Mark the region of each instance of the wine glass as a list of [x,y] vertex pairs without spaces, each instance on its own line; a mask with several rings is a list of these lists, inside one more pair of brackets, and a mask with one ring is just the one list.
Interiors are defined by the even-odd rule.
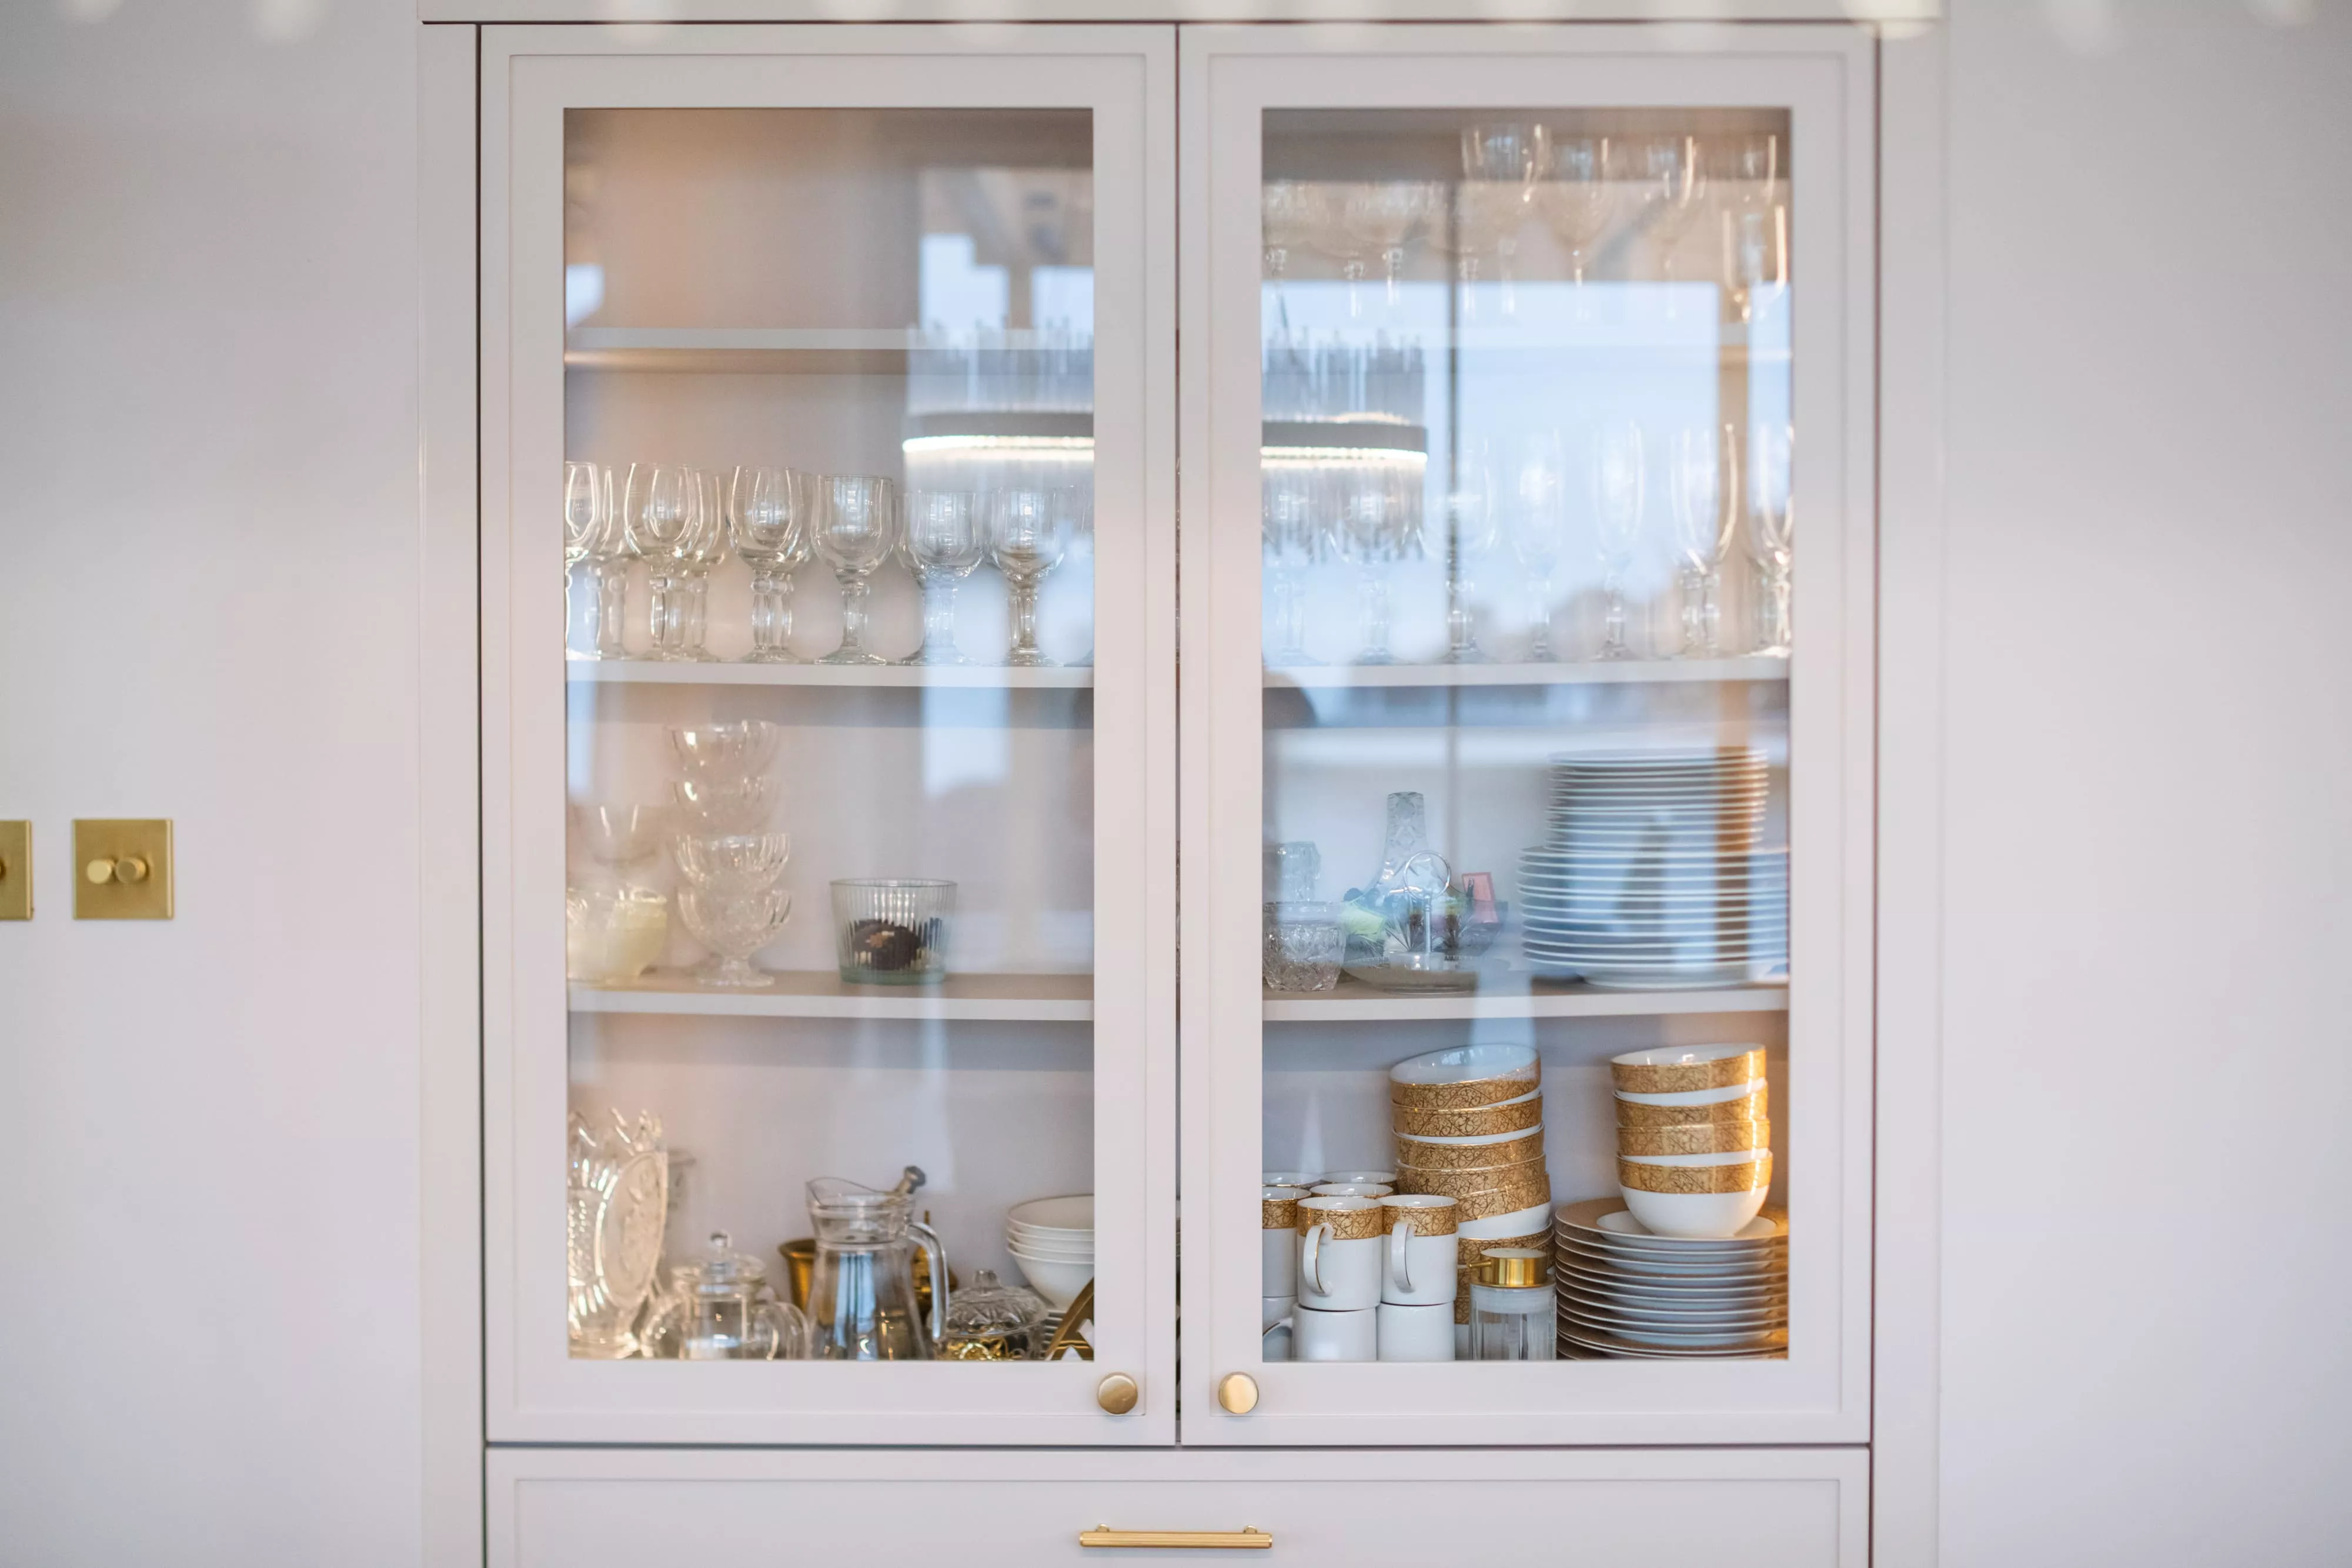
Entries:
[[1338,479],[1338,510],[1334,537],[1340,558],[1360,570],[1360,648],[1353,662],[1364,665],[1384,665],[1397,663],[1389,646],[1391,612],[1388,568],[1403,555],[1409,535],[1405,497],[1391,465],[1364,465]]
[[1080,516],[1080,509],[1051,489],[1005,489],[993,493],[989,521],[989,553],[1011,590],[1012,645],[1004,662],[1009,666],[1043,667],[1056,664],[1037,647],[1037,605],[1040,581],[1064,559]]
[[667,660],[683,658],[689,610],[685,559],[699,552],[701,542],[693,536],[705,524],[696,471],[679,465],[632,464],[625,485],[625,522],[631,551],[646,561],[650,593],[650,658]]
[[1549,177],[1541,189],[1541,201],[1549,225],[1570,254],[1572,282],[1580,288],[1585,279],[1588,249],[1606,225],[1613,204],[1610,182],[1612,162],[1611,142],[1607,137],[1580,136],[1553,139]]
[[1759,573],[1759,593],[1758,633],[1754,653],[1788,658],[1792,647],[1791,584],[1793,559],[1793,427],[1786,424],[1759,424],[1750,432],[1746,540],[1747,550]]
[[[1381,182],[1351,187],[1341,210],[1341,225],[1350,239],[1380,250],[1386,273],[1386,303],[1393,309],[1399,299],[1399,280],[1408,246],[1442,209],[1442,191],[1437,185],[1417,182]],[[1352,285],[1361,272],[1360,264],[1350,258],[1351,311],[1354,315]]]
[[1555,574],[1566,551],[1569,526],[1566,500],[1567,467],[1564,442],[1557,430],[1530,434],[1520,442],[1510,492],[1512,546],[1517,559],[1529,570],[1536,601],[1528,660],[1543,663],[1559,657],[1552,642]]
[[801,662],[789,649],[792,618],[793,573],[810,558],[808,476],[788,467],[737,466],[728,491],[727,532],[737,554],[752,573],[751,649],[742,662],[759,664],[789,664]]
[[[1496,255],[1506,315],[1513,311],[1512,261],[1517,250],[1517,235],[1534,200],[1537,185],[1551,165],[1551,149],[1548,131],[1538,123],[1501,122],[1472,125],[1462,131],[1461,147],[1464,183],[1459,193],[1463,228],[1459,270],[1465,285],[1475,282],[1479,252],[1491,247]],[[1465,289],[1465,311],[1473,300]]]
[[[593,463],[567,461],[564,473],[564,525],[567,657],[583,658],[621,656],[618,591],[625,586],[625,570],[614,571],[613,563],[625,558],[616,546],[610,472]],[[568,646],[573,616],[570,597],[573,570],[584,563],[593,597],[595,651],[586,653],[572,653]],[[608,638],[614,647],[606,652]]]
[[1268,462],[1262,467],[1262,541],[1272,601],[1275,644],[1264,660],[1269,667],[1312,665],[1319,663],[1304,646],[1304,591],[1300,576],[1324,556],[1328,544],[1321,470],[1310,465]]
[[1593,656],[1600,661],[1625,660],[1633,656],[1626,639],[1625,573],[1633,562],[1643,522],[1646,479],[1643,434],[1638,424],[1628,422],[1606,424],[1593,435],[1591,468],[1596,552],[1602,569],[1605,605],[1602,644]]
[[1721,214],[1723,281],[1735,314],[1744,324],[1785,292],[1788,281],[1788,209],[1782,197],[1780,137],[1774,134],[1743,138],[1732,151],[1729,165],[1730,192]]
[[989,543],[981,498],[971,492],[932,489],[908,489],[903,500],[904,525],[899,549],[902,560],[915,577],[923,597],[924,636],[921,645],[899,663],[909,664],[967,664],[972,662],[961,653],[956,642],[954,600],[959,584],[979,565]]
[[1713,429],[1687,428],[1677,433],[1669,461],[1669,494],[1680,579],[1683,640],[1678,658],[1715,658],[1720,655],[1719,568],[1738,523],[1738,465],[1731,426],[1725,424],[1719,435]]
[[[1654,139],[1644,145],[1641,171],[1648,233],[1658,246],[1663,279],[1670,286],[1674,280],[1675,247],[1698,214],[1706,183],[1696,136]],[[1670,288],[1666,298],[1669,315],[1675,311],[1675,299]]]
[[1455,461],[1454,481],[1445,498],[1441,536],[1424,540],[1424,548],[1446,562],[1448,648],[1444,661],[1450,664],[1482,664],[1491,662],[1476,643],[1470,596],[1474,586],[1470,577],[1471,563],[1494,549],[1499,526],[1491,457],[1486,444],[1482,440],[1464,443]]
[[1303,181],[1274,180],[1263,183],[1261,200],[1264,275],[1278,286],[1286,275],[1292,253],[1308,247],[1329,221],[1328,195],[1322,186]]
[[881,665],[890,662],[865,647],[872,573],[890,556],[897,544],[898,518],[895,484],[887,477],[868,476],[821,476],[815,482],[814,551],[833,571],[843,593],[843,630],[840,646],[816,662],[827,665]]

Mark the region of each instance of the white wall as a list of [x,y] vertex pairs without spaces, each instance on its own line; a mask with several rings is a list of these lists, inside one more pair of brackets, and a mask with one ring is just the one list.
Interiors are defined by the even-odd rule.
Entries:
[[2305,26],[2269,26],[2238,0],[1957,1],[1952,36],[1943,1493],[1945,1565],[2308,1563],[2352,1562],[2352,1488],[2346,1485],[2352,1234],[2343,1212],[2352,1047],[2342,988],[2352,942],[2352,704],[2344,684],[2352,599],[2352,5],[2318,0]]
[[[0,1560],[14,1564],[410,1564],[418,1560],[415,644],[416,551],[415,22],[405,0],[130,0],[104,20],[70,22],[56,0],[11,0],[0,8],[0,815],[37,821],[40,911],[31,925],[0,926],[0,1086],[10,1216],[0,1232]],[[68,829],[74,816],[169,815],[177,825],[179,918],[164,925],[73,922]]]

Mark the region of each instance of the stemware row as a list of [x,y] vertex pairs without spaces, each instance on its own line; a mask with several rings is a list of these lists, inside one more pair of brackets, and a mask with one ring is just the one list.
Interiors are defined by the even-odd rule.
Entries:
[[[628,659],[624,635],[624,584],[633,563],[645,563],[650,594],[649,659],[714,662],[704,644],[709,574],[730,551],[749,568],[752,579],[751,647],[743,663],[799,664],[790,648],[793,573],[813,556],[832,571],[842,592],[841,646],[815,662],[826,665],[969,664],[954,636],[956,588],[986,559],[998,568],[1011,590],[1012,644],[1003,662],[1015,666],[1051,665],[1037,643],[1039,584],[1092,524],[1090,494],[1077,486],[973,491],[902,487],[886,476],[813,474],[781,466],[739,465],[730,474],[682,465],[630,464],[624,472],[586,461],[565,466],[564,513],[567,597],[574,567],[585,566],[595,598],[594,658]],[[912,573],[923,591],[923,644],[904,659],[889,661],[866,646],[872,574],[894,558]]]

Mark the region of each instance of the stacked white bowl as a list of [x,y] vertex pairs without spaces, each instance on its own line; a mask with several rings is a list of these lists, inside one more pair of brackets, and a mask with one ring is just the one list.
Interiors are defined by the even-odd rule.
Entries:
[[1066,1309],[1095,1275],[1095,1197],[1092,1194],[1062,1196],[1028,1200],[1007,1211],[1006,1247],[1026,1281],[1058,1311]]
[[1772,1172],[1764,1047],[1754,1043],[1658,1048],[1613,1057],[1611,1063],[1618,1116],[1618,1161],[1621,1196],[1634,1219],[1656,1236],[1717,1240],[1738,1235],[1764,1205]]

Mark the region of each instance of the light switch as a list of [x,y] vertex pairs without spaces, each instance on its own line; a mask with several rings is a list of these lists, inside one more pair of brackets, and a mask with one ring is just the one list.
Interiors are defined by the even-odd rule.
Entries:
[[79,820],[74,822],[75,912],[76,919],[169,919],[173,917],[172,824],[169,820]]
[[33,914],[33,876],[30,822],[20,821],[0,821],[0,920],[30,920]]

